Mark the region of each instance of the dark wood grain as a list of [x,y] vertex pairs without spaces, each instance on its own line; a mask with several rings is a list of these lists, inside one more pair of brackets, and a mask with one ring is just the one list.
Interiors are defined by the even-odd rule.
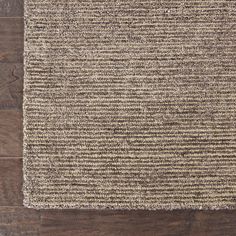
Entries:
[[2,160],[0,157],[0,206],[22,206],[23,199],[22,192],[22,160],[20,159],[7,159],[3,158]]
[[194,236],[235,236],[236,234],[236,210],[220,210],[218,211],[196,211],[195,217],[193,218],[190,231],[189,230],[189,235]]
[[15,110],[0,110],[0,131],[1,129],[0,136],[0,159],[1,161],[1,157],[22,157],[22,139],[23,134],[22,129],[22,112]]
[[160,236],[169,235],[188,235],[189,227],[192,211],[119,211],[107,210],[99,211],[65,210],[59,211],[50,210],[48,211],[42,211],[41,214],[42,221],[41,228],[41,236],[51,236],[55,235],[60,236],[98,236],[102,235],[117,236],[127,235],[132,236],[146,236],[156,235]]
[[0,207],[0,235],[3,236],[39,236],[39,230],[40,218],[38,212],[34,210],[30,209],[26,209],[22,207]]
[[0,110],[7,109],[9,109],[22,110],[23,84],[23,64],[21,63],[17,64],[13,63],[0,63]]
[[42,223],[41,224],[41,236],[80,236],[124,236],[184,236],[216,236],[220,235],[231,236],[236,236],[236,227],[235,223],[236,215],[236,211],[229,211],[225,210],[215,211],[196,211],[192,210],[156,211],[101,211],[57,210],[46,210],[41,212]]
[[23,23],[23,18],[0,18],[0,63],[12,62],[15,63],[22,63],[23,61],[23,32],[24,28]]
[[0,17],[22,17],[23,15],[23,0],[1,0],[0,3]]

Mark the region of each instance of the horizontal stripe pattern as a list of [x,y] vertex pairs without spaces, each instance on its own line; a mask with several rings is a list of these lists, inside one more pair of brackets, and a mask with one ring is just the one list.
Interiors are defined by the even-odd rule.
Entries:
[[192,208],[203,209],[235,208],[236,204],[236,56],[236,28],[234,23],[236,19],[236,2],[227,0],[174,0],[170,1],[138,0],[79,0],[25,0],[25,45],[24,120],[24,205],[36,208],[94,208],[135,209],[163,209]]

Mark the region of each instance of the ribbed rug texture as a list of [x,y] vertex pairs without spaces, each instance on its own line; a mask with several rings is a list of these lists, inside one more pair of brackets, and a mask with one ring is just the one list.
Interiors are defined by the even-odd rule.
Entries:
[[25,41],[24,122],[24,205],[32,208],[149,209],[169,209],[184,208],[207,209],[236,208],[236,1],[223,0],[56,0],[25,0]]

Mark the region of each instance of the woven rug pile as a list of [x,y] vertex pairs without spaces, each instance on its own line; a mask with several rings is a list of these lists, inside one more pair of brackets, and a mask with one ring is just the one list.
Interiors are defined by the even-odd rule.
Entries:
[[139,209],[174,209],[179,208],[215,209],[236,207],[236,45],[236,1],[216,0],[89,0],[25,0],[25,71],[24,94],[24,205],[34,208]]

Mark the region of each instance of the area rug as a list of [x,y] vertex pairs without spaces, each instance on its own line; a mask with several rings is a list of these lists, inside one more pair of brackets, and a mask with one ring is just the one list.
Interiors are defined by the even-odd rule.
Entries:
[[185,208],[208,209],[236,208],[236,101],[236,23],[236,2],[223,0],[108,0],[25,0],[25,40],[24,123],[24,206],[35,208],[126,209],[178,209]]

